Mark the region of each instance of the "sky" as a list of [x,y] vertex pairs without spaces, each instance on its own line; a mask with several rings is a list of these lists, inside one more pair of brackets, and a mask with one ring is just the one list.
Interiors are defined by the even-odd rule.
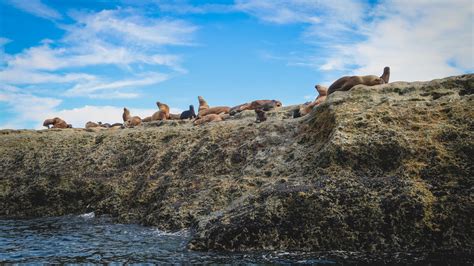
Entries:
[[474,72],[474,2],[470,0],[391,0],[369,1],[335,0],[331,1],[315,0],[218,0],[214,1],[106,0],[0,0],[0,129],[40,129],[44,119],[59,116],[75,127],[84,127],[86,121],[121,122],[123,106],[129,108],[132,115],[149,116],[157,110],[156,101],[167,103],[175,114],[188,109],[189,104],[198,107],[197,96],[202,95],[211,106],[232,106],[258,99],[278,99],[286,106],[311,101],[316,97],[315,84],[329,85],[343,75],[381,75],[384,66],[391,66],[391,81],[421,81]]

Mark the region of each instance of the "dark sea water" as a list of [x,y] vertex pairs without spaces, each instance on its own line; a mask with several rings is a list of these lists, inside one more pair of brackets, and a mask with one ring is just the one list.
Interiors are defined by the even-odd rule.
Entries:
[[[175,264],[188,263],[211,264],[293,264],[297,263],[308,264],[329,264],[363,263],[367,262],[367,258],[354,253],[344,253],[332,252],[332,254],[275,252],[259,253],[224,253],[194,252],[186,249],[186,245],[190,238],[189,232],[183,231],[172,233],[166,233],[155,228],[136,225],[114,223],[110,218],[104,217],[96,218],[92,213],[79,216],[69,216],[23,220],[0,219],[0,263],[170,263]],[[414,255],[408,255],[408,262],[420,263],[431,262],[437,264],[444,261],[440,258],[432,260],[419,259]],[[383,258],[372,258],[371,262],[377,264],[390,262]]]

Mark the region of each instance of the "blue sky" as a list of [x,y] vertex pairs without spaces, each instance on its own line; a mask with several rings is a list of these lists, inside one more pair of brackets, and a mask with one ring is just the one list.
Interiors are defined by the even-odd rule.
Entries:
[[76,127],[83,127],[86,121],[120,122],[122,107],[127,106],[134,115],[149,116],[156,110],[155,101],[166,102],[175,113],[186,109],[191,104],[197,105],[197,96],[201,95],[212,105],[235,105],[257,99],[279,99],[286,105],[301,103],[316,98],[315,84],[329,85],[341,75],[364,74],[380,75],[384,66],[391,66],[391,81],[427,80],[465,73],[472,73],[474,69],[473,3],[469,0],[447,1],[414,1],[402,0],[360,1],[342,0],[330,1],[308,0],[281,1],[277,0],[190,1],[74,0],[0,0],[0,128],[40,128],[44,118],[60,116]]

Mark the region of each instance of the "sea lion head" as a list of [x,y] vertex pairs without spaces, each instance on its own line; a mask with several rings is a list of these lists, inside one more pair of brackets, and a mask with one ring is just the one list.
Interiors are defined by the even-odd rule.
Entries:
[[158,107],[158,108],[163,104],[161,102],[157,101],[156,104]]
[[189,108],[190,111],[194,111],[194,106],[192,105],[190,105]]
[[321,96],[327,96],[327,91],[329,90],[325,87],[321,85],[317,84],[316,86],[315,84],[315,88],[318,92],[320,97]]
[[129,113],[129,111],[125,106],[123,109],[125,113]]
[[282,103],[281,102],[277,100],[273,100],[274,104],[275,102],[275,107],[281,107],[282,105]]

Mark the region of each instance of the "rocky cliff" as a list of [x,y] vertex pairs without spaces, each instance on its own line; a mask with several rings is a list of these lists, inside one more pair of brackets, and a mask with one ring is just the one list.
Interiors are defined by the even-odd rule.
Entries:
[[4,217],[24,217],[51,216],[94,211],[98,214],[110,214],[122,222],[137,222],[167,230],[193,229],[194,235],[188,247],[199,250],[301,250],[306,251],[339,250],[373,252],[458,250],[472,254],[473,242],[472,217],[473,209],[474,108],[474,75],[470,74],[427,82],[398,82],[371,87],[358,86],[347,92],[337,92],[329,96],[327,101],[302,118],[291,119],[291,107],[268,112],[268,121],[256,124],[254,113],[246,111],[227,121],[199,126],[184,121],[147,124],[139,128],[119,130],[85,130],[81,129],[0,131],[0,215]]

